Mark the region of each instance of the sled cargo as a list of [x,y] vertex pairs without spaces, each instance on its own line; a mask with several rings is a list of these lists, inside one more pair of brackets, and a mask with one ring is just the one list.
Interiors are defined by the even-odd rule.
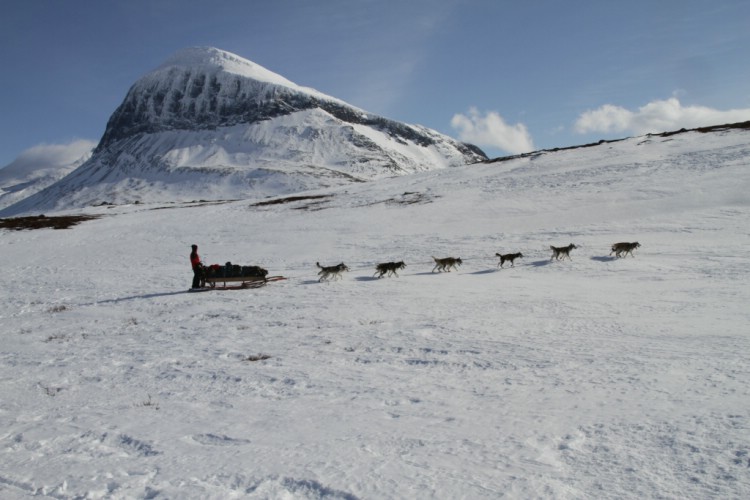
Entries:
[[212,265],[204,268],[204,273],[203,280],[207,288],[220,290],[231,289],[258,288],[270,282],[286,279],[282,276],[268,276],[268,271],[258,266],[246,266],[234,265],[229,262],[223,266],[217,265]]

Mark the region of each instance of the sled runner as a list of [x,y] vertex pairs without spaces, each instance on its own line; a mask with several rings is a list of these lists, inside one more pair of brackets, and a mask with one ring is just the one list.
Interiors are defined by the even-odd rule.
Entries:
[[286,279],[284,276],[271,276],[267,277],[257,276],[245,276],[243,277],[207,277],[205,280],[206,286],[205,290],[234,290],[252,288],[258,288],[263,286],[270,282],[278,281]]

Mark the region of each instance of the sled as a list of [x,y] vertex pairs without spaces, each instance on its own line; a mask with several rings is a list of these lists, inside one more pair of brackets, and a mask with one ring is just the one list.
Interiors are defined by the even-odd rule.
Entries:
[[259,288],[266,285],[267,283],[287,279],[282,276],[270,276],[266,277],[256,276],[246,276],[244,277],[211,277],[205,279],[206,290],[235,290],[253,288]]

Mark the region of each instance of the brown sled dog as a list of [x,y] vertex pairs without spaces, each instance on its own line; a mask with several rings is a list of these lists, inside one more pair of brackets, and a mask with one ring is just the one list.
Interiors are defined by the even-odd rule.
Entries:
[[394,275],[398,278],[397,270],[403,270],[407,265],[402,261],[398,262],[390,262],[377,264],[376,269],[375,275],[379,278],[387,274],[389,276]]
[[501,254],[497,253],[494,255],[500,258],[498,265],[501,269],[506,261],[510,261],[512,267],[514,267],[514,260],[517,258],[523,258],[522,253],[518,252],[519,253],[507,254]]
[[629,254],[634,257],[633,251],[641,246],[638,242],[620,242],[612,245],[610,255],[611,256],[613,252],[617,258]]
[[327,280],[331,277],[335,279],[341,278],[341,274],[345,271],[349,271],[349,269],[343,262],[337,265],[333,266],[322,266],[316,261],[316,266],[322,270],[318,272],[319,277],[320,275],[319,281]]
[[559,260],[563,259],[567,256],[569,260],[572,260],[570,256],[570,250],[579,248],[572,243],[565,247],[560,247],[550,246],[550,248],[553,252],[550,260],[556,259]]
[[432,259],[433,258],[436,264],[432,271],[438,270],[440,272],[447,271],[445,272],[450,272],[450,269],[453,268],[457,270],[457,266],[463,265],[461,258],[455,258],[451,257],[443,258],[435,258],[433,255]]

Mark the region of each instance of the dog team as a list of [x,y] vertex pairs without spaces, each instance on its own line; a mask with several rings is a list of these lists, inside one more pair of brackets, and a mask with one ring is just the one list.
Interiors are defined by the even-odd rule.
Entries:
[[[320,277],[318,282],[340,279],[343,273],[350,270],[343,262],[332,266],[322,266],[316,261],[316,266],[321,270],[317,273]],[[403,261],[381,263],[377,264],[374,277],[380,278],[384,276],[398,276],[397,271],[405,269],[406,265]],[[458,266],[462,266],[462,259],[459,257],[433,258],[435,265],[431,272],[448,272],[452,269],[458,270]],[[610,257],[614,252],[616,258],[624,257],[629,254],[634,257],[633,251],[641,246],[638,242],[621,242],[611,245]],[[563,260],[567,257],[571,261],[570,252],[578,247],[572,243],[563,247],[550,246],[552,253],[550,260]],[[514,267],[514,261],[518,258],[523,258],[523,254],[520,252],[504,254],[497,253],[494,255],[500,259],[496,267],[503,268],[505,262],[510,262],[510,267]]]

